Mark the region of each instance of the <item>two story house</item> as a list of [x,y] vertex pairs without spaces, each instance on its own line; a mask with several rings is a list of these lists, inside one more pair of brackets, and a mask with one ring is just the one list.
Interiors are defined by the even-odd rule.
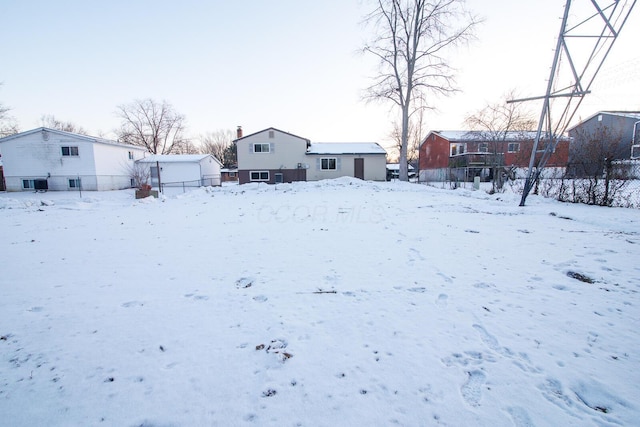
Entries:
[[142,147],[123,144],[109,140],[42,127],[9,136],[0,139],[0,151],[3,163],[6,191],[61,190],[115,190],[133,187],[131,172],[135,161],[144,157],[147,151]]
[[[455,179],[471,179],[475,176],[490,177],[493,169],[497,167],[504,167],[527,168],[529,163],[536,132],[524,131],[514,131],[493,135],[487,132],[479,131],[431,131],[420,145],[419,152],[419,181],[446,181],[452,178],[453,173]],[[563,168],[567,165],[569,149],[569,138],[560,137],[555,149],[546,166]]]
[[243,129],[239,127],[236,141],[238,166],[238,178],[240,184],[252,182],[278,183],[300,181],[314,181],[349,176],[365,180],[382,181],[386,180],[386,152],[378,143],[313,143],[309,140],[274,128],[270,128],[245,136],[241,133]]
[[577,149],[588,140],[600,136],[605,136],[617,140],[617,145],[614,150],[615,160],[621,160],[636,159],[640,158],[640,111],[601,111],[591,116],[572,127],[568,129],[568,133]]

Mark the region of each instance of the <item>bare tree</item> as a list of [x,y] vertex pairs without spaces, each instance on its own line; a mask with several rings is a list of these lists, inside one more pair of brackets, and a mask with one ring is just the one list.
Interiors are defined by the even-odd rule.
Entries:
[[466,43],[473,37],[473,31],[481,21],[465,9],[463,0],[376,0],[376,7],[364,20],[375,27],[375,37],[370,44],[364,47],[364,51],[374,55],[379,61],[379,73],[372,84],[367,90],[367,99],[371,100],[392,101],[401,111],[400,138],[401,142],[399,172],[401,180],[408,181],[407,155],[410,125],[410,118],[416,111],[429,107],[426,96],[436,94],[448,95],[456,91],[454,77],[454,71],[445,57],[447,49]]
[[133,179],[135,187],[141,189],[145,186],[148,185],[151,174],[150,172],[150,168],[136,162],[128,166],[128,171],[131,178]]
[[186,120],[184,116],[176,112],[171,104],[166,101],[160,103],[152,99],[136,100],[129,104],[118,106],[116,115],[122,119],[121,127],[116,132],[120,141],[126,143],[145,147],[148,151],[154,154],[162,154],[179,153],[189,140],[184,136]]
[[237,160],[235,144],[233,142],[233,132],[230,130],[219,130],[214,132],[210,132],[200,137],[202,153],[211,154],[215,157],[222,163],[224,167],[230,167],[236,164]]
[[200,147],[195,144],[190,140],[186,140],[183,144],[179,145],[173,153],[174,154],[199,154],[202,152],[201,151]]
[[616,160],[622,158],[629,152],[630,144],[625,142],[622,133],[605,127],[599,127],[592,131],[578,131],[575,140],[571,143],[566,177],[573,178],[573,185],[571,201],[604,206],[612,206],[616,196],[629,182],[629,175],[628,164],[621,163],[617,164]]
[[52,115],[41,115],[41,122],[43,127],[74,133],[85,135],[88,135],[88,132],[83,128],[70,121],[63,121],[56,118]]
[[517,97],[517,92],[513,89],[503,95],[501,101],[486,106],[465,118],[465,124],[470,130],[479,131],[478,138],[487,143],[488,152],[492,154],[489,160],[489,165],[492,170],[492,191],[502,190],[504,182],[501,170],[504,166],[504,154],[506,150],[506,138],[519,135],[524,139],[525,135],[535,129],[538,124],[534,114],[521,103],[512,103],[506,102]]
[[0,138],[14,134],[19,132],[19,128],[14,118],[9,115],[10,108],[6,107],[0,103]]

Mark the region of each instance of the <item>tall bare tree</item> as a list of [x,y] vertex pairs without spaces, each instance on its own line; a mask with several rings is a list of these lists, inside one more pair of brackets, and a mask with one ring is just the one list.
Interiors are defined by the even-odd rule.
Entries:
[[88,133],[85,129],[78,125],[70,121],[63,121],[56,118],[52,115],[41,115],[41,122],[43,127],[74,133],[85,135],[88,135]]
[[136,100],[132,103],[118,106],[116,114],[123,120],[121,126],[116,132],[120,141],[131,144],[145,147],[150,152],[154,154],[164,154],[179,153],[189,141],[185,135],[185,128],[186,120],[184,116],[176,112],[171,104],[166,101],[158,102],[149,98],[141,100]]
[[446,95],[455,92],[454,71],[445,56],[448,49],[467,43],[473,36],[475,27],[482,21],[466,10],[464,0],[376,0],[374,10],[365,17],[365,21],[374,26],[375,35],[370,44],[364,47],[364,51],[374,55],[379,61],[379,72],[371,86],[367,90],[366,98],[370,100],[390,101],[400,109],[400,123],[401,137],[399,176],[401,180],[408,181],[407,154],[410,125],[410,118],[415,111],[429,107],[428,96],[436,94]]
[[471,130],[479,132],[479,139],[488,144],[488,152],[492,154],[489,165],[493,171],[492,187],[494,192],[502,189],[503,184],[502,173],[498,170],[504,166],[504,153],[506,149],[506,138],[519,135],[523,138],[527,133],[536,130],[537,120],[534,114],[522,103],[512,103],[506,102],[517,98],[517,92],[513,89],[503,95],[500,101],[488,104],[486,106],[465,118],[465,124]]
[[208,133],[200,137],[201,145],[201,149],[203,153],[211,154],[215,157],[222,163],[224,167],[230,167],[236,164],[237,160],[236,153],[236,148],[233,139],[234,133],[230,130],[221,130]]

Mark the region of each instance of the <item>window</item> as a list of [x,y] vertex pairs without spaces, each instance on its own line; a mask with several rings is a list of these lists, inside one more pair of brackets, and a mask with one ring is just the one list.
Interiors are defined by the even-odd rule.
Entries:
[[229,177],[235,177],[236,175],[236,173],[234,172],[229,172]]
[[256,153],[269,153],[270,151],[270,144],[268,143],[254,143],[253,146],[253,152]]
[[253,181],[269,181],[269,172],[267,171],[251,171],[250,174],[250,180]]
[[276,173],[275,176],[275,183],[282,183],[284,182],[283,177],[283,173]]
[[452,144],[451,146],[450,155],[453,156],[464,154],[465,150],[465,144],[463,143],[459,143],[457,144]]
[[79,154],[78,147],[76,146],[62,146],[61,148],[62,152],[62,156],[78,156]]
[[509,143],[508,146],[508,152],[511,153],[515,153],[519,151],[519,148],[520,144],[518,143]]
[[33,189],[35,188],[34,184],[34,180],[33,180],[26,179],[22,180],[22,188],[25,189]]
[[636,159],[640,158],[640,145],[634,145],[632,146],[631,157],[632,159]]
[[480,143],[478,146],[478,152],[488,152],[488,143]]
[[128,154],[128,158],[129,160],[133,160],[134,159],[134,155],[132,151],[129,151]]
[[321,169],[324,170],[336,170],[337,168],[337,159],[335,158],[322,158],[321,161]]
[[268,135],[269,139],[273,139],[275,135],[274,131],[272,130],[271,129],[268,133]]
[[81,182],[81,180],[77,178],[75,179],[70,179],[68,180],[69,186],[69,188],[80,188]]

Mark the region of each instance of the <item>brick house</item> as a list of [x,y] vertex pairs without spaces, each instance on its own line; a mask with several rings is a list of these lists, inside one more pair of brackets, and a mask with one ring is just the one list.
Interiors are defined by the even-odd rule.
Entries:
[[[524,168],[528,167],[536,132],[512,132],[502,133],[499,138],[482,131],[431,131],[420,145],[419,152],[419,181],[444,181],[452,179],[473,179],[476,175],[488,180],[492,175],[494,167],[516,168]],[[562,137],[558,143],[546,166],[566,168],[569,150],[569,138]]]

